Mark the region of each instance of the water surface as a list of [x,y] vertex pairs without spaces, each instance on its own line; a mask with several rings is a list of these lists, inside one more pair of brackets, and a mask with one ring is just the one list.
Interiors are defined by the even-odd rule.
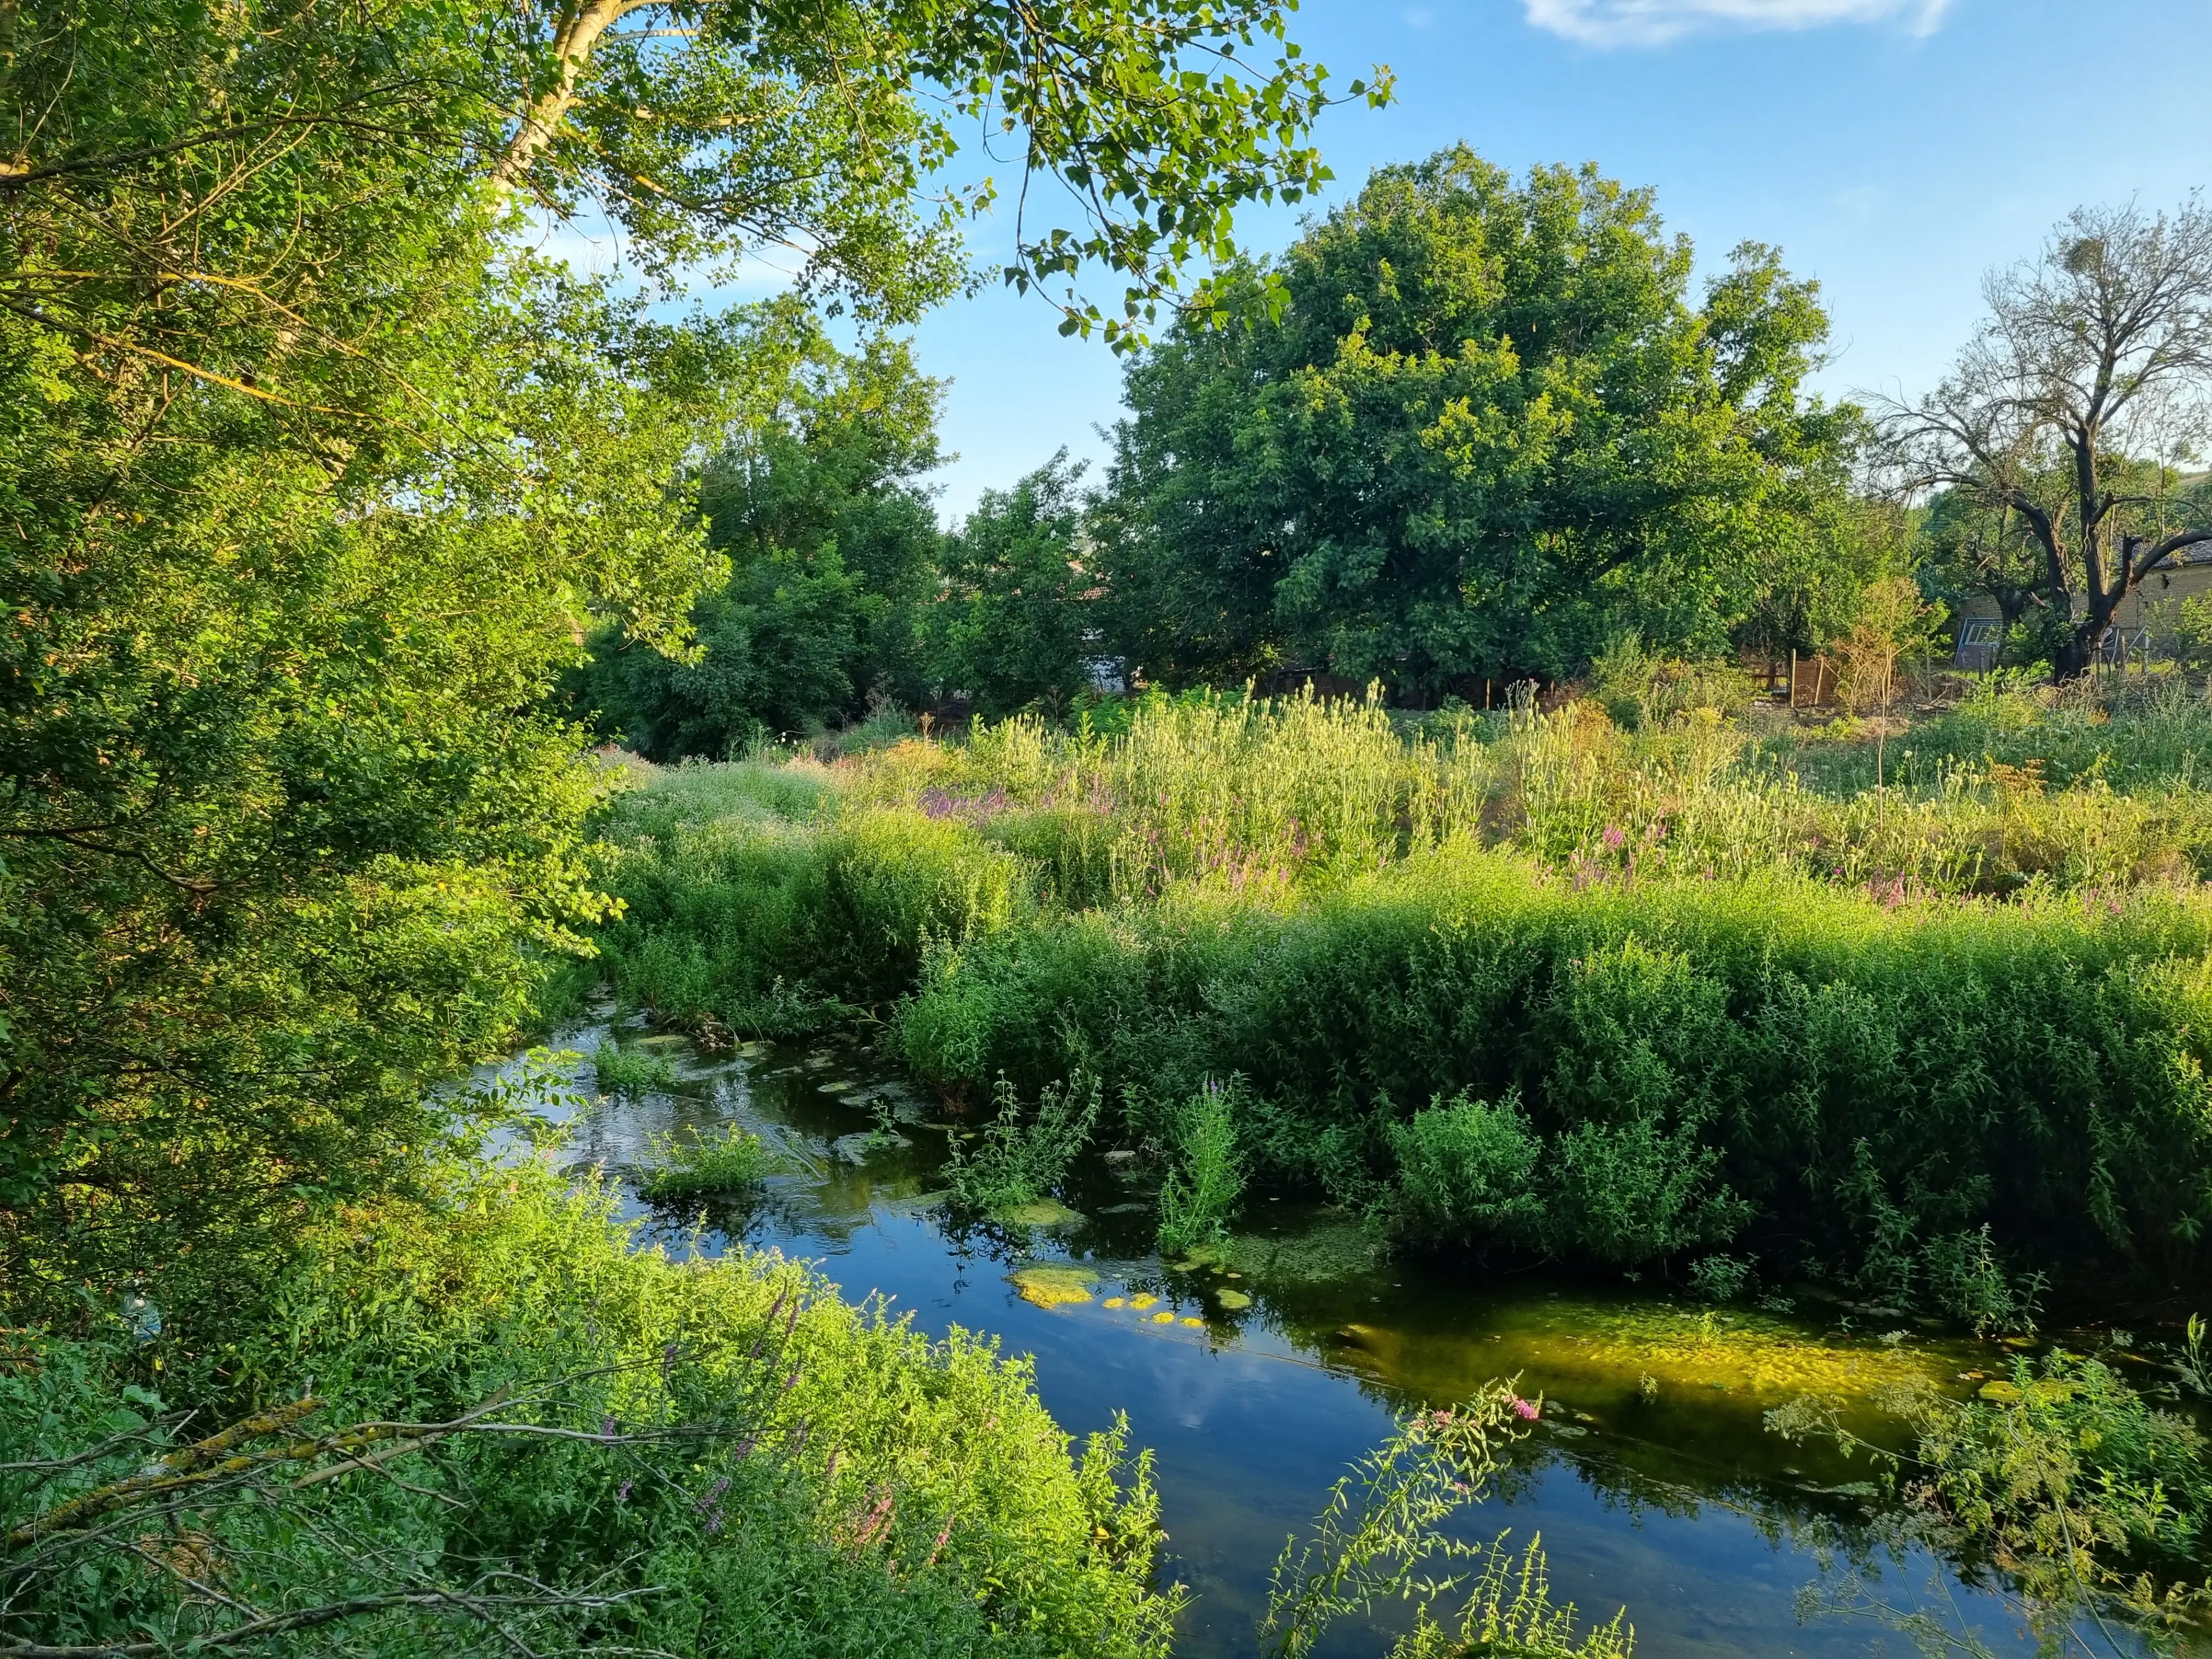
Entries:
[[[1133,1156],[1094,1155],[1076,1172],[1071,1213],[1030,1225],[957,1226],[944,1212],[939,1170],[959,1118],[865,1045],[756,1045],[714,1054],[634,1022],[564,1032],[561,1046],[586,1054],[608,1038],[670,1062],[666,1087],[596,1098],[590,1064],[572,1066],[580,1099],[545,1108],[568,1129],[561,1157],[616,1176],[646,1159],[648,1137],[735,1123],[767,1137],[784,1165],[744,1207],[672,1210],[653,1211],[625,1189],[624,1211],[670,1248],[720,1250],[732,1238],[812,1261],[854,1301],[880,1295],[932,1335],[964,1327],[1032,1359],[1039,1393],[1064,1429],[1079,1437],[1127,1413],[1135,1443],[1155,1449],[1170,1572],[1194,1592],[1177,1652],[1199,1659],[1251,1656],[1273,1560],[1353,1460],[1389,1436],[1396,1413],[1454,1403],[1492,1377],[1516,1376],[1545,1414],[1497,1493],[1462,1517],[1467,1536],[1543,1540],[1555,1597],[1602,1621],[1625,1605],[1642,1656],[1913,1655],[1915,1644],[1880,1617],[1799,1614],[1801,1591],[1844,1582],[1833,1550],[1858,1548],[1869,1584],[1896,1608],[1927,1607],[2002,1654],[2033,1650],[1996,1595],[1922,1552],[1865,1553],[1884,1511],[1869,1467],[1765,1432],[1762,1413],[1803,1391],[1849,1401],[1853,1426],[1879,1439],[1887,1430],[1867,1397],[1883,1382],[1922,1375],[1963,1393],[2005,1362],[2002,1350],[1961,1342],[1898,1315],[1821,1303],[1714,1310],[1686,1297],[1376,1257],[1351,1218],[1280,1200],[1253,1202],[1225,1265],[1164,1263],[1152,1248],[1153,1174]],[[1377,1656],[1388,1644],[1374,1629],[1345,1626],[1322,1651]]]

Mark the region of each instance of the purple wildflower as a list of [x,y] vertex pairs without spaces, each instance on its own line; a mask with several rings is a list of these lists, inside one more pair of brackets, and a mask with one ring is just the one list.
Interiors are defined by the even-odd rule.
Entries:
[[949,1540],[954,1523],[954,1513],[949,1510],[945,1522],[936,1537],[925,1563],[925,1566],[933,1566]]
[[624,1479],[617,1488],[615,1497],[617,1503],[627,1503],[635,1482],[630,1479]]
[[1511,1401],[1511,1407],[1516,1416],[1525,1420],[1536,1420],[1540,1415],[1540,1405],[1536,1402],[1516,1395]]

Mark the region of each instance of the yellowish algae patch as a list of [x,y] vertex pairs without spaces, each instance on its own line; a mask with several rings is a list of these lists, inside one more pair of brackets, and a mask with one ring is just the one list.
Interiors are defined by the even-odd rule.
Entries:
[[1249,1309],[1251,1305],[1251,1297],[1241,1291],[1224,1288],[1216,1291],[1215,1297],[1219,1306],[1227,1310],[1235,1311]]
[[1542,1363],[1548,1368],[1650,1376],[1662,1387],[1717,1389],[1778,1400],[1805,1393],[1826,1396],[1865,1396],[1884,1388],[1935,1376],[1940,1371],[1923,1346],[1837,1340],[1814,1335],[1786,1322],[1755,1313],[1642,1307],[1614,1310],[1580,1309],[1572,1331],[1552,1331]]
[[1201,1317],[1185,1316],[1178,1322],[1185,1327],[1203,1328],[1206,1323],[1205,1320]]
[[1172,1312],[1164,1310],[1152,1316],[1152,1322],[1159,1324],[1170,1324],[1175,1322],[1176,1316]]
[[1149,1294],[1139,1294],[1127,1297],[1127,1305],[1133,1310],[1140,1311],[1151,1308],[1156,1304],[1158,1298]]
[[1089,1268],[1069,1264],[1036,1264],[1020,1269],[1006,1276],[1024,1301],[1045,1309],[1091,1302],[1098,1275]]
[[1125,1297],[1119,1296],[1115,1296],[1104,1299],[1102,1304],[1104,1308],[1111,1310],[1122,1308],[1125,1304]]
[[1743,1310],[1686,1308],[1662,1304],[1616,1304],[1568,1300],[1505,1310],[1496,1324],[1449,1335],[1359,1324],[1340,1327],[1334,1339],[1400,1383],[1442,1397],[1478,1376],[1522,1374],[1528,1387],[1560,1392],[1596,1408],[1611,1401],[1678,1401],[1733,1400],[1764,1409],[1805,1394],[1843,1403],[1863,1403],[1894,1385],[1917,1381],[1954,1385],[1963,1345],[1841,1336],[1766,1315]]

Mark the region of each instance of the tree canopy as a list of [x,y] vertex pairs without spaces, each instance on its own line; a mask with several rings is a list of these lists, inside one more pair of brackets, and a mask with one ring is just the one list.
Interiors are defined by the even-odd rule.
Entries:
[[1883,412],[1893,484],[1908,494],[1936,490],[1955,496],[1953,517],[1978,507],[1992,556],[2026,538],[2033,556],[2027,571],[2013,558],[1984,558],[1994,582],[2032,592],[2049,618],[2052,667],[2061,679],[2086,673],[2123,599],[2192,547],[2212,541],[2212,494],[2190,470],[2212,437],[2212,215],[2194,198],[2172,216],[2135,207],[2077,210],[2053,231],[2039,257],[1987,278],[1988,317],[1945,382],[1915,404],[1893,404]]
[[[116,1273],[210,1224],[249,1230],[404,1164],[440,1120],[427,1095],[515,1025],[546,953],[573,950],[599,905],[586,878],[581,826],[598,786],[545,693],[599,621],[680,647],[692,595],[721,578],[696,497],[708,460],[788,383],[809,331],[761,313],[675,319],[530,254],[532,224],[586,209],[611,216],[634,262],[668,287],[773,247],[796,261],[799,299],[881,322],[909,318],[964,280],[960,219],[997,187],[981,175],[943,191],[957,137],[988,111],[1025,203],[1012,272],[1126,344],[1190,255],[1220,251],[1238,203],[1304,192],[1324,177],[1306,128],[1328,96],[1324,73],[1282,43],[1283,7],[1161,0],[1057,0],[1042,6],[916,0],[413,6],[386,0],[65,0],[0,15],[0,579],[8,620],[0,677],[0,1272],[27,1272],[27,1240],[69,1236],[86,1272]],[[1119,304],[1092,305],[1075,280],[1085,264],[1117,272]]]
[[1764,592],[1825,556],[1856,411],[1810,401],[1802,389],[1827,332],[1814,285],[1790,278],[1773,249],[1747,244],[1693,304],[1689,242],[1664,234],[1650,195],[1603,179],[1594,168],[1537,167],[1520,184],[1462,147],[1376,173],[1356,200],[1314,224],[1279,263],[1240,265],[1222,289],[1279,287],[1280,318],[1224,327],[1184,320],[1130,367],[1102,538],[1118,643],[1154,678],[1180,684],[1294,668],[1382,679],[1404,694],[1429,695],[1482,678],[1568,676],[1623,629],[1669,650],[1711,651]]
[[906,345],[880,339],[844,354],[817,336],[799,359],[786,393],[761,418],[744,426],[700,471],[698,507],[709,546],[729,559],[728,580],[701,595],[690,612],[695,648],[672,653],[610,622],[589,641],[590,658],[565,679],[564,700],[576,715],[651,758],[724,757],[753,743],[854,720],[877,697],[913,706],[931,695],[921,634],[923,609],[938,593],[940,533],[931,495],[916,480],[939,463],[935,424],[941,386],[916,374]]

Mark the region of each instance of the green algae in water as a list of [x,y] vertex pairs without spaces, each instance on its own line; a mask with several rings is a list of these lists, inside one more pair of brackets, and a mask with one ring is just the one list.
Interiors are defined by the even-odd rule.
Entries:
[[1048,1197],[1020,1204],[1002,1206],[991,1212],[994,1218],[1016,1225],[1049,1229],[1079,1224],[1085,1218],[1082,1214],[1056,1199]]
[[1215,1300],[1221,1308],[1232,1311],[1240,1311],[1249,1308],[1252,1304],[1252,1298],[1248,1295],[1234,1290],[1224,1288],[1215,1291]]
[[1354,1221],[1324,1221],[1296,1232],[1281,1235],[1239,1234],[1231,1239],[1219,1254],[1223,1262],[1255,1278],[1297,1283],[1323,1283],[1351,1278],[1374,1271],[1382,1253],[1375,1232]]
[[1006,1276],[1024,1301],[1045,1309],[1091,1302],[1099,1275],[1087,1267],[1069,1264],[1032,1264]]

